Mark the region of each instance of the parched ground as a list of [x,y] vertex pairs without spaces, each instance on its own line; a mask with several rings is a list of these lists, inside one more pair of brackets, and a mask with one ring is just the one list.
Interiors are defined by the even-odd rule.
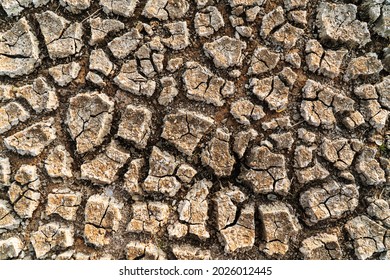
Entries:
[[0,0],[0,259],[390,259],[390,39],[390,3],[386,0],[335,1],[277,0]]

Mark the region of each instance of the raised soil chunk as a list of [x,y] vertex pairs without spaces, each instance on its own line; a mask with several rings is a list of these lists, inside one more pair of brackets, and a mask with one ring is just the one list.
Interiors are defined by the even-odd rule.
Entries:
[[[135,53],[135,57],[137,58],[139,66],[140,72],[148,78],[152,78],[157,74],[156,71],[158,72],[162,72],[164,67],[163,63],[164,57],[164,55],[160,53],[152,53],[151,47],[153,50],[155,46],[153,46],[150,42],[148,47],[147,45],[142,45]],[[168,86],[163,84],[162,84],[163,87]]]
[[308,79],[302,90],[304,99],[301,104],[300,110],[302,116],[307,123],[316,127],[321,126],[326,129],[332,129],[336,124],[336,120],[335,113],[347,113],[355,111],[354,107],[355,101],[343,93],[343,92],[331,87],[325,86],[312,80]]
[[195,183],[194,183],[183,200],[179,202],[178,206],[177,211],[179,215],[179,220],[189,224],[189,233],[196,235],[201,239],[206,239],[210,237],[210,235],[206,228],[206,223],[208,219],[208,204],[207,197],[212,184],[209,180],[204,179]]
[[108,244],[110,240],[107,235],[118,230],[120,222],[122,218],[121,211],[123,205],[119,203],[113,198],[103,194],[97,194],[88,198],[87,203],[85,207],[85,221],[84,236],[86,244],[91,244],[98,247]]
[[126,172],[124,176],[123,189],[127,191],[133,198],[136,201],[135,196],[140,195],[144,194],[143,193],[140,182],[141,170],[145,163],[145,160],[142,158],[132,160],[129,164],[129,167],[127,172]]
[[65,122],[67,125],[71,138],[76,141],[77,152],[81,154],[92,150],[101,145],[105,137],[110,131],[114,108],[114,103],[106,94],[95,92],[89,92],[87,93],[81,93],[71,98],[70,99],[67,115]]
[[256,121],[262,119],[267,114],[265,114],[262,106],[253,104],[250,100],[245,99],[241,99],[236,101],[231,104],[230,112],[235,119],[241,124],[249,126],[250,124],[250,119],[252,119]]
[[[322,97],[318,93],[318,100],[303,100],[301,104],[301,114],[305,121],[310,124],[317,127],[321,125],[326,128],[331,128],[335,125],[336,121],[332,108],[329,104],[323,102]],[[302,89],[305,91],[307,87],[306,86]],[[323,97],[327,96],[325,91]]]
[[[235,15],[231,15],[230,17],[229,15],[229,20],[232,26],[233,27],[235,28],[238,34],[237,35],[241,33],[238,33],[237,29],[239,30],[238,28],[242,27],[247,28],[247,26],[244,26],[245,23],[243,18],[241,17],[239,17]],[[242,29],[241,30],[242,32]]]
[[15,93],[14,86],[7,84],[0,84],[0,100],[1,102],[10,101],[14,99],[15,97]]
[[31,243],[34,249],[36,257],[39,259],[44,259],[50,251],[61,249],[65,249],[73,246],[74,242],[74,230],[73,226],[67,226],[64,224],[56,222],[52,222],[47,224],[40,226],[37,231],[31,234]]
[[244,57],[242,52],[246,47],[246,43],[240,40],[235,39],[227,36],[224,36],[210,43],[206,43],[202,46],[207,56],[209,56],[213,59],[214,65],[218,68],[225,68],[242,65],[241,64]]
[[323,2],[321,2],[318,7],[317,12],[317,19],[316,23],[319,30],[319,36],[322,42],[326,43],[328,41],[332,44],[340,45],[341,44],[351,47],[363,46],[370,42],[370,33],[368,29],[367,24],[356,19],[357,10],[357,6],[350,4],[338,4]]
[[278,73],[278,76],[281,81],[285,84],[285,86],[290,88],[290,89],[294,86],[296,79],[297,81],[298,74],[296,74],[294,70],[293,70],[289,67],[284,67],[282,71]]
[[192,61],[186,63],[186,70],[183,75],[183,80],[186,91],[186,96],[190,99],[198,101],[203,101],[207,103],[212,104],[215,106],[222,106],[225,102],[224,98],[231,95],[235,93],[235,87],[233,82],[225,80],[215,75],[207,68],[202,66],[199,63]]
[[63,145],[59,145],[50,151],[48,156],[45,161],[45,168],[48,175],[53,178],[62,178],[64,179],[73,177],[72,171],[72,167],[73,159],[70,154]]
[[295,46],[297,42],[304,33],[304,30],[296,27],[287,22],[285,18],[283,9],[280,5],[273,10],[264,16],[261,27],[260,35],[264,38],[270,38],[274,43],[281,46],[285,49],[290,49]]
[[377,99],[379,98],[378,93],[373,85],[369,84],[363,84],[363,85],[356,87],[355,86],[354,93],[359,99],[364,100],[372,100]]
[[377,93],[379,96],[379,100],[378,100],[381,105],[382,106],[388,110],[390,110],[390,89],[389,91],[390,85],[390,75],[384,77],[382,81],[379,83],[375,84],[375,88]]
[[1,190],[4,186],[8,186],[10,185],[11,175],[11,167],[10,162],[8,157],[0,157],[0,188]]
[[319,68],[320,67],[322,58],[323,58],[324,50],[322,46],[317,40],[313,39],[310,39],[306,44],[305,52],[306,54],[306,63],[310,72],[316,72]]
[[302,8],[306,8],[306,6],[309,1],[307,0],[284,0],[283,3],[284,3],[284,7],[288,10],[292,10]]
[[302,140],[304,142],[308,144],[312,144],[316,142],[317,137],[315,133],[308,130],[304,128],[299,128],[298,131],[298,138]]
[[159,20],[163,20],[164,21],[168,19],[168,15],[172,19],[178,19],[183,17],[187,12],[189,8],[189,4],[187,0],[148,0],[142,12],[142,15],[150,19],[155,18]]
[[125,58],[131,53],[136,50],[141,41],[142,37],[138,30],[134,28],[133,28],[128,32],[119,37],[117,37],[110,42],[108,43],[108,47],[113,55],[118,59],[121,59]]
[[342,253],[338,239],[337,235],[333,234],[321,233],[312,236],[303,240],[300,249],[299,247],[300,252],[304,255],[304,259],[309,260],[338,260],[342,258]]
[[168,12],[164,9],[167,5],[168,0],[148,0],[142,12],[142,15],[148,18],[156,18],[160,20],[167,20],[168,18]]
[[285,59],[285,61],[289,63],[293,68],[298,69],[301,67],[302,60],[298,52],[294,50],[286,54]]
[[149,172],[148,176],[143,183],[143,188],[145,192],[152,193],[161,193],[170,197],[174,197],[181,187],[180,182],[173,176],[178,163],[176,161],[175,157],[168,153],[159,149],[158,147],[154,146],[150,155],[149,162]]
[[229,225],[220,231],[223,241],[225,245],[225,252],[229,253],[234,252],[239,249],[249,249],[253,247],[255,239],[255,232],[254,215],[255,209],[254,205],[249,204],[242,207],[240,215],[236,223]]
[[237,210],[238,212],[237,204],[244,202],[248,198],[238,187],[234,186],[228,186],[217,192],[215,194],[213,197],[213,202],[215,203],[216,217],[216,226],[219,231],[227,227],[232,226],[236,218]]
[[176,222],[169,224],[167,228],[168,235],[170,239],[179,239],[187,235],[188,233],[188,225],[186,224],[184,224],[178,221],[174,221]]
[[81,165],[81,179],[85,179],[97,184],[110,184],[116,180],[119,169],[122,168],[127,161],[130,156],[128,153],[123,151],[119,148],[117,143],[113,141],[108,146],[104,151],[104,152],[98,155],[92,160],[86,162]]
[[179,93],[177,86],[176,80],[172,77],[164,77],[160,79],[161,84],[163,88],[158,99],[159,104],[165,106],[166,106],[173,101],[173,100]]
[[[121,22],[117,20],[113,19],[102,19],[98,17],[96,18],[91,18],[89,21],[91,32],[91,37],[89,43],[92,47],[93,46],[104,41],[107,36],[108,35],[112,33],[117,32],[123,29],[124,29],[125,25]],[[112,1],[109,2],[112,3]]]
[[388,118],[390,114],[389,110],[384,109],[378,101],[373,99],[370,99],[366,100],[361,100],[360,105],[361,112],[364,118],[375,130],[380,131],[385,127]]
[[230,134],[227,128],[218,128],[214,137],[210,141],[207,146],[203,151],[201,155],[202,164],[210,166],[218,177],[223,177],[230,176],[234,166],[235,160],[233,156],[230,151]]
[[260,47],[256,48],[251,59],[251,63],[248,72],[249,75],[265,73],[275,68],[278,63],[280,59],[280,54],[270,51],[268,48],[260,46]]
[[251,187],[255,193],[261,194],[274,193],[272,192],[282,195],[286,195],[290,188],[291,183],[287,175],[287,172],[285,164],[285,159],[284,155],[271,152],[269,148],[265,146],[256,146],[251,149],[249,154],[246,158],[247,165],[250,169],[243,167],[239,176],[243,183]]
[[298,180],[299,183],[304,184],[310,183],[310,182],[318,180],[322,180],[326,178],[330,175],[329,171],[316,161],[315,162],[313,166],[298,170],[296,170],[296,176]]
[[170,176],[158,177],[151,175],[149,175],[145,180],[142,185],[144,191],[150,193],[159,193],[172,197],[174,197],[181,187],[181,183],[177,180],[175,176]]
[[385,38],[390,38],[390,32],[389,28],[390,24],[390,6],[388,2],[384,2],[381,11],[381,16],[376,23],[373,29],[377,34]]
[[292,127],[290,118],[289,116],[285,116],[285,117],[274,118],[267,122],[262,122],[262,126],[263,130],[277,130],[281,129],[288,130]]
[[59,102],[57,97],[55,88],[51,87],[47,82],[45,78],[41,77],[35,79],[31,85],[28,85],[17,88],[15,95],[15,97],[25,99],[35,112],[39,113],[46,112],[50,112],[55,110],[59,107]]
[[[256,5],[247,9],[246,8],[245,14],[247,23],[248,22],[254,22],[259,14],[261,10],[260,6],[256,6]],[[266,1],[261,0],[259,1],[258,2],[262,4]]]
[[81,203],[82,193],[78,192],[74,192],[68,188],[63,188],[61,189],[55,189],[49,194],[47,198],[46,215],[50,216],[51,215],[56,214],[60,216],[64,219],[70,221],[75,221],[76,219],[77,211]]
[[188,111],[179,110],[177,113],[166,115],[164,118],[164,124],[163,131],[161,137],[167,140],[173,144],[178,150],[186,155],[192,155],[193,152],[202,138],[208,131],[213,124],[214,120],[210,118],[199,113]]
[[14,178],[15,180],[11,185],[8,190],[8,196],[10,201],[13,205],[15,211],[22,219],[32,218],[34,212],[40,204],[41,192],[40,194],[41,182],[37,172],[37,167],[33,165],[22,165],[16,173]]
[[247,8],[255,6],[262,6],[265,2],[265,0],[228,0],[229,5],[233,8],[238,6],[242,6],[246,8]]
[[249,38],[253,35],[253,31],[252,27],[246,26],[236,26],[235,28],[237,33],[241,36],[244,37]]
[[102,6],[103,10],[106,14],[111,14],[111,13],[125,17],[129,17],[133,16],[138,0],[100,0],[98,5]]
[[367,210],[368,215],[374,219],[379,223],[387,228],[390,228],[390,209],[389,204],[386,200],[382,199],[374,199],[371,198],[367,199],[370,204],[368,205]]
[[6,13],[8,17],[17,16],[26,8],[27,8],[32,5],[33,0],[2,0],[0,3],[0,5]]
[[136,60],[127,60],[122,66],[120,72],[114,79],[114,83],[121,89],[129,92],[136,95],[144,95],[149,97],[153,95],[155,91],[156,87],[156,81],[149,79],[138,71],[138,66]]
[[168,0],[166,5],[165,8],[168,13],[170,18],[173,19],[178,19],[184,17],[189,9],[190,5],[188,2],[188,0]]
[[351,113],[343,119],[343,123],[348,129],[352,130],[364,124],[365,122],[364,116],[358,111],[356,111]]
[[356,140],[347,141],[349,140],[344,138],[335,139],[331,139],[325,138],[321,145],[321,153],[324,158],[333,164],[336,168],[340,170],[344,170],[350,167],[354,159],[355,155],[360,149],[360,145],[356,145]]
[[176,172],[176,176],[183,182],[186,183],[190,183],[195,175],[197,174],[197,170],[189,164],[183,163],[178,168]]
[[189,41],[190,35],[187,26],[187,22],[185,21],[179,21],[175,22],[169,23],[163,25],[171,36],[166,38],[161,38],[161,42],[168,47],[174,50],[182,50],[186,48],[186,47],[190,45],[190,39]]
[[36,123],[4,139],[4,143],[7,148],[21,155],[37,156],[53,141],[56,139],[56,129],[52,126],[54,126],[54,118],[49,118],[49,119]]
[[292,210],[290,205],[278,201],[268,204],[261,204],[259,207],[260,218],[263,225],[263,238],[266,243],[259,246],[263,252],[270,256],[282,256],[286,254],[289,248],[289,242],[296,238],[301,229],[298,220]]
[[378,74],[383,68],[383,66],[381,62],[378,58],[376,53],[368,53],[363,56],[358,57],[351,60],[347,68],[346,73],[344,77],[344,80],[348,81],[352,79],[353,80],[361,76],[365,76],[369,75]]
[[18,257],[23,248],[23,242],[17,237],[11,237],[7,239],[0,240],[0,260],[4,260],[16,258]]
[[12,206],[9,204],[7,200],[0,200],[0,233],[2,233],[8,230],[11,230],[19,227],[21,221],[20,220],[13,212],[12,210]]
[[363,260],[372,257],[373,254],[382,252],[386,251],[390,249],[390,232],[383,227],[367,217],[367,216],[362,215],[354,218],[350,220],[345,224],[345,228],[349,235],[353,241],[354,251],[357,258]]
[[374,32],[381,36],[385,38],[389,38],[390,36],[389,26],[390,14],[390,6],[388,2],[384,0],[368,0],[363,2],[361,6],[359,7],[365,20],[368,20],[371,25]]
[[284,12],[282,7],[278,6],[277,8],[273,10],[269,13],[264,16],[262,22],[260,34],[264,37],[268,37],[271,33],[274,30],[279,26],[281,26],[285,21]]
[[125,110],[124,114],[122,115],[121,120],[118,131],[118,136],[134,143],[136,147],[142,149],[146,147],[149,138],[151,133],[152,118],[152,114],[148,108],[140,106],[128,105]]
[[269,136],[271,140],[275,143],[275,148],[279,150],[284,150],[282,149],[290,150],[292,147],[294,143],[294,139],[293,134],[292,132],[286,132],[284,133],[274,133]]
[[172,251],[175,256],[178,260],[210,260],[212,259],[211,254],[209,250],[205,250],[188,244],[178,245],[179,244],[175,244],[173,245],[172,246]]
[[113,69],[114,69],[114,65],[110,60],[107,54],[101,49],[97,49],[92,51],[89,60],[89,69],[94,70],[101,73],[106,76],[109,76]]
[[129,232],[139,233],[146,232],[154,235],[162,231],[168,220],[170,212],[169,206],[167,204],[159,202],[136,202],[131,205],[132,211],[132,217],[128,225],[126,230]]
[[103,78],[98,74],[97,74],[94,72],[89,71],[86,76],[85,79],[90,82],[99,87],[105,87],[107,85],[106,82],[104,82]]
[[386,182],[385,173],[381,167],[378,161],[375,159],[376,151],[372,149],[366,148],[368,149],[363,150],[361,154],[357,158],[355,169],[359,173],[362,180],[365,185],[370,186],[375,186],[380,185]]
[[162,150],[155,146],[154,146],[150,155],[149,162],[149,174],[155,176],[161,177],[166,176],[173,175],[175,171],[177,164],[175,157],[167,152]]
[[142,242],[137,240],[135,241],[130,241],[126,246],[126,258],[129,260],[140,260],[138,259],[147,260],[165,260],[166,258],[166,254],[158,247],[153,243],[151,242]]
[[40,14],[36,14],[36,18],[39,24],[40,29],[44,39],[50,58],[54,59],[61,58],[65,58],[79,53],[84,44],[82,40],[83,32],[82,24],[77,22],[71,24],[71,22],[60,16],[51,11],[46,11]]
[[55,83],[59,85],[60,86],[66,86],[70,84],[71,82],[77,78],[80,72],[81,68],[80,64],[75,62],[70,63],[57,65],[53,67],[49,68],[49,72],[50,76],[54,79]]
[[268,105],[269,109],[278,112],[282,112],[287,108],[288,104],[288,99],[290,90],[289,85],[285,84],[282,78],[283,74],[279,76],[269,77],[261,79],[253,78],[249,79],[249,86],[256,97],[261,101],[265,101]]
[[313,159],[313,152],[316,148],[316,146],[313,146],[309,147],[302,145],[300,145],[296,147],[294,154],[294,166],[298,168],[304,168],[309,166]]
[[299,25],[300,26],[306,26],[308,22],[307,20],[308,16],[308,15],[307,11],[303,10],[293,10],[295,11],[290,11],[288,14],[288,18],[293,22]]
[[9,130],[14,126],[18,125],[20,123],[25,121],[30,118],[30,113],[20,104],[16,102],[10,102],[0,108],[0,134],[1,134],[8,131]]
[[258,135],[257,131],[253,129],[250,129],[245,131],[241,131],[234,136],[233,149],[234,152],[241,158],[243,157],[247,149],[250,142],[250,141],[255,140]]
[[172,58],[168,61],[166,69],[167,70],[172,73],[177,71],[182,67],[184,63],[184,59],[181,57],[175,57],[173,58]]
[[39,55],[40,55],[38,39],[36,37],[32,32],[27,20],[23,16],[19,21],[15,23],[11,29],[3,33],[0,33],[0,76],[7,76],[12,78],[18,76],[26,75],[32,73],[40,63]]
[[286,50],[293,48],[304,33],[304,29],[298,28],[294,26],[289,23],[286,23],[272,34],[271,38],[274,43],[281,46]]
[[215,6],[208,6],[196,14],[194,20],[194,26],[197,34],[202,37],[207,37],[215,33],[216,32],[225,25],[222,14],[219,11]]
[[92,0],[60,0],[60,4],[65,7],[65,9],[72,13],[77,14],[81,13],[82,11],[87,9],[90,7],[91,1]]
[[359,194],[357,185],[351,184],[344,184],[332,180],[324,184],[320,187],[313,187],[302,193],[299,200],[307,216],[306,223],[310,225],[328,219],[336,220],[342,218],[346,213],[350,213],[354,211],[358,204]]
[[306,45],[306,50],[305,48],[306,56],[306,62],[310,71],[314,72],[318,71],[318,73],[328,77],[333,78],[337,77],[340,73],[340,68],[342,64],[344,58],[349,51],[342,49],[336,51],[332,50],[324,50],[320,43],[315,40],[309,40]]

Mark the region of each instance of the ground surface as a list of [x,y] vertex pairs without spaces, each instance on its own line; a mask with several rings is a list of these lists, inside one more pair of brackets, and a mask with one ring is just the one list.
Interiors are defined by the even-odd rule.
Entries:
[[390,259],[390,134],[389,125],[390,103],[390,2],[386,0],[341,1],[271,0],[60,0],[0,0],[0,259]]

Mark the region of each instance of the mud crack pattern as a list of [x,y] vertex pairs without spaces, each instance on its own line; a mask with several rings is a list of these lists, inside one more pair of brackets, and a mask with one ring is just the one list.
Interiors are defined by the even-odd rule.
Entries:
[[0,259],[390,259],[390,75],[390,2],[385,0],[330,1],[285,0],[0,0]]

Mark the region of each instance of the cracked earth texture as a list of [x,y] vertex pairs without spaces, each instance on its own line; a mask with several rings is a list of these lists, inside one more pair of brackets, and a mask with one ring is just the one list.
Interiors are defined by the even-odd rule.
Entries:
[[388,0],[315,1],[301,0],[0,0],[0,259],[335,259],[390,259],[390,4]]

